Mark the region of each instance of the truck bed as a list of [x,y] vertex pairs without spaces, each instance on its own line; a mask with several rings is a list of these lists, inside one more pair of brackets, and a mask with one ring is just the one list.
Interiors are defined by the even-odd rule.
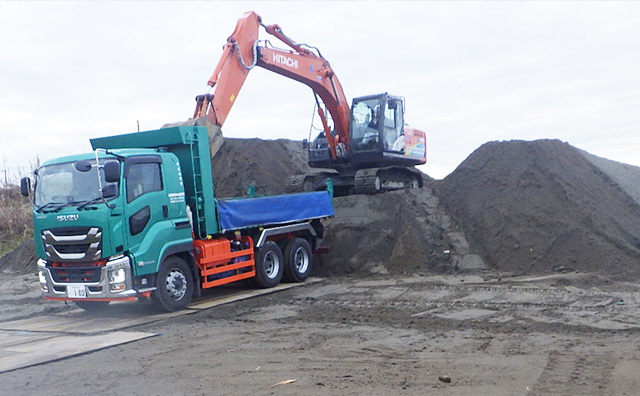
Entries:
[[242,229],[292,223],[330,217],[334,215],[331,196],[325,191],[249,198],[240,198],[218,199],[218,206],[220,226],[223,232]]

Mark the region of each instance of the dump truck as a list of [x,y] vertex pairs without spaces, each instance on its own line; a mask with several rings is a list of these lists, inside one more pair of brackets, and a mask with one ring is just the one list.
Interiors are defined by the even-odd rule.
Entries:
[[126,301],[150,298],[161,310],[174,311],[184,308],[205,289],[246,279],[261,289],[275,286],[283,279],[293,282],[304,282],[312,271],[313,257],[323,233],[322,220],[334,215],[331,186],[326,191],[268,196],[219,199],[215,197],[209,136],[206,127],[190,125],[90,139],[93,152],[49,160],[35,171],[33,189],[30,178],[21,179],[22,195],[33,195],[33,232],[40,285],[44,299],[71,301],[86,310],[98,309],[114,301]]

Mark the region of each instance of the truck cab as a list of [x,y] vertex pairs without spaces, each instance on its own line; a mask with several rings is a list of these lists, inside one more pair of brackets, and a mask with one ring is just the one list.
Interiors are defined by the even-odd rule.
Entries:
[[34,237],[40,282],[43,291],[51,298],[81,298],[85,301],[106,298],[120,298],[136,295],[153,284],[153,275],[157,272],[159,262],[172,251],[183,251],[192,249],[191,229],[185,203],[185,195],[179,162],[174,154],[147,149],[122,149],[62,158],[44,163],[35,173],[34,198]]

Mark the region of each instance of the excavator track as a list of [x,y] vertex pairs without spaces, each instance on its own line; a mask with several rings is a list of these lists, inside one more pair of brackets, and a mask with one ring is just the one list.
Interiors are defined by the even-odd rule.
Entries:
[[285,192],[290,193],[309,192],[313,191],[326,190],[327,186],[327,179],[336,175],[329,173],[322,172],[303,175],[294,175],[287,178],[285,182]]
[[378,174],[379,168],[374,168],[372,169],[366,169],[358,171],[356,174],[354,182],[354,190],[355,194],[375,194],[381,192],[382,184],[382,179]]
[[327,178],[332,179],[334,186],[334,195],[339,196],[363,194],[375,194],[387,191],[416,188],[422,187],[423,183],[421,173],[414,168],[392,167],[386,167],[384,168],[376,168],[362,169],[357,171],[354,176],[348,176],[344,174],[319,173],[289,176],[286,180],[285,191],[288,193],[294,193],[327,190]]
[[307,175],[294,175],[288,177],[285,182],[285,191],[288,193],[293,193],[304,192],[304,182]]
[[360,170],[356,173],[354,183],[354,194],[375,194],[386,191],[390,191],[404,189],[419,188],[423,186],[422,178],[419,172],[412,168],[389,167],[387,168],[373,168]]

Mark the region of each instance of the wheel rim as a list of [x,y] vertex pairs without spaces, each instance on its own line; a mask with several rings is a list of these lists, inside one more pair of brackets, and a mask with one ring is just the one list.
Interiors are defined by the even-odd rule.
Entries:
[[173,270],[169,272],[165,280],[166,290],[171,298],[177,301],[183,298],[187,291],[187,280],[183,273],[177,269],[173,269]]
[[298,247],[295,253],[294,258],[294,264],[295,268],[298,273],[304,273],[307,271],[309,264],[309,257],[306,250],[302,247]]
[[278,274],[280,267],[280,261],[275,252],[268,251],[264,258],[264,268],[266,276],[271,279],[275,278]]

